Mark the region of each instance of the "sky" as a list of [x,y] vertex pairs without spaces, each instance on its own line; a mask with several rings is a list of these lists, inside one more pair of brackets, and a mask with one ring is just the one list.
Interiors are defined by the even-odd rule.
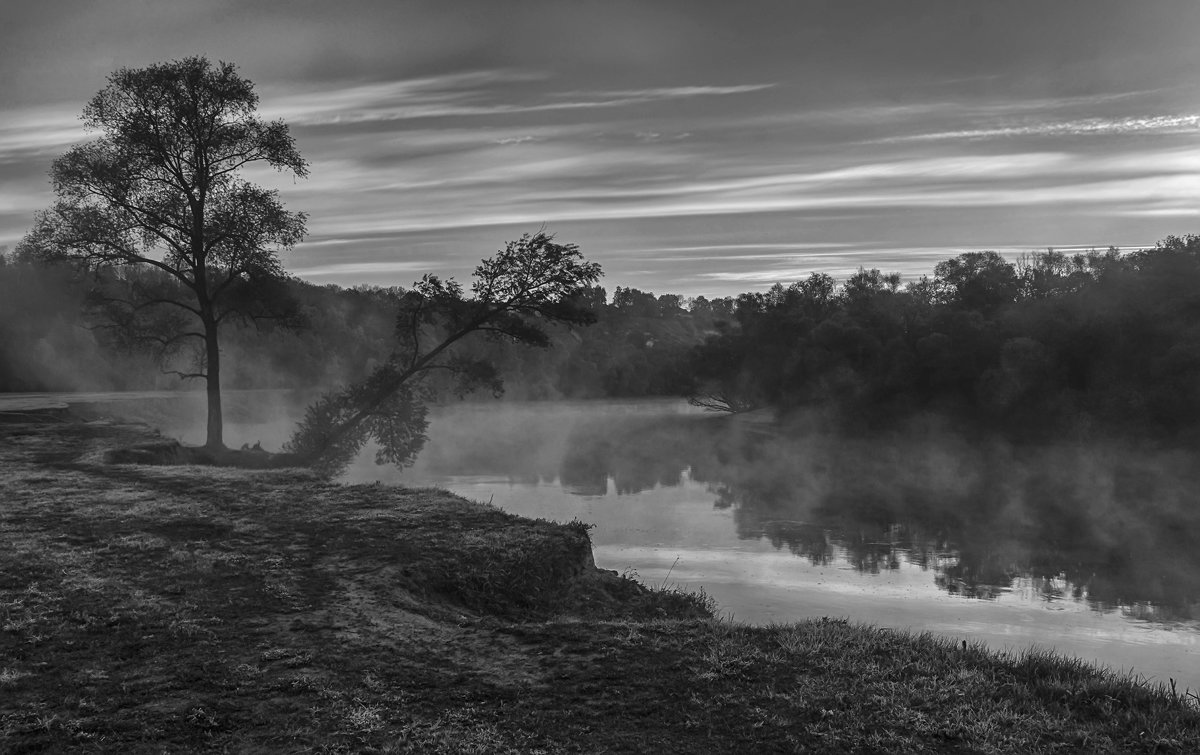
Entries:
[[860,267],[901,272],[908,280],[931,272],[936,262],[966,251],[996,250],[1010,257],[1039,250],[1151,246],[1162,237],[1200,232],[1200,5],[1196,0],[906,1],[625,0],[249,1],[219,0],[43,0],[6,3],[0,31],[0,245],[12,249],[54,197],[47,173],[54,158],[89,137],[78,116],[112,71],[198,55],[232,63],[257,87],[262,117],[287,121],[311,172],[305,180],[259,171],[246,177],[278,189],[286,207],[309,214],[307,239],[282,258],[289,273],[320,284],[406,286],[427,272],[467,281],[475,264],[521,234],[545,228],[604,267],[604,285],[691,296],[728,296],[825,272],[842,280]]

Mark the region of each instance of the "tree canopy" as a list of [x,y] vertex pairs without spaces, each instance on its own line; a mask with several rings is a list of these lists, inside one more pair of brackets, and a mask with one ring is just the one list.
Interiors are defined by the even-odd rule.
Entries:
[[[551,323],[589,324],[595,320],[594,310],[584,305],[590,288],[601,277],[600,265],[584,260],[576,245],[555,243],[552,235],[542,232],[513,241],[475,268],[469,297],[458,283],[428,274],[401,297],[391,354],[365,379],[328,394],[313,405],[285,450],[297,456],[302,462],[330,473],[348,464],[369,439],[378,442],[377,463],[409,464],[424,444],[427,425],[425,400],[440,386],[448,385],[460,393],[484,386],[498,393],[502,387],[493,362],[462,346],[469,336],[482,336],[514,343],[545,347],[551,343],[544,326]],[[430,380],[433,375],[443,376],[441,381]]]
[[307,167],[283,121],[265,122],[255,116],[259,96],[230,63],[213,64],[201,56],[134,69],[123,68],[110,75],[108,84],[83,108],[84,125],[102,135],[73,148],[53,162],[51,173],[57,200],[53,207],[41,213],[16,256],[72,259],[100,271],[100,284],[127,266],[145,266],[161,273],[157,279],[140,278],[137,286],[120,286],[117,296],[99,287],[98,303],[137,341],[153,344],[166,362],[182,355],[189,362],[172,370],[181,377],[205,379],[208,393],[208,447],[223,448],[219,330],[228,320],[281,315],[278,282],[284,278],[277,251],[292,247],[303,238],[306,216],[285,210],[276,192],[249,183],[240,176],[241,168],[259,163],[300,176],[307,176]]
[[1200,437],[1200,269],[1200,236],[1169,237],[1152,248],[1123,255],[1114,249],[1069,255],[1052,250],[1027,256],[1013,264],[994,252],[968,252],[937,264],[932,278],[921,278],[900,289],[898,276],[862,269],[837,290],[818,274],[803,282],[738,297],[733,326],[712,334],[692,354],[692,372],[698,377],[694,403],[734,411],[764,406],[831,421],[839,429],[869,429],[936,416],[977,432],[1000,431],[1023,439],[1114,432],[1122,435],[1193,441]]

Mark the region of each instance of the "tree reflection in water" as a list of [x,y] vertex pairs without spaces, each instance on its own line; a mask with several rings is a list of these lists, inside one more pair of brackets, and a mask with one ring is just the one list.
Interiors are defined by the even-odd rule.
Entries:
[[708,486],[718,508],[731,509],[739,538],[764,539],[820,566],[842,561],[863,572],[877,573],[909,563],[930,571],[937,585],[952,594],[990,600],[1007,591],[1021,591],[1050,600],[1079,600],[1099,609],[1119,609],[1130,615],[1167,621],[1200,618],[1200,500],[1200,460],[1193,451],[1133,449],[1116,442],[1079,444],[1016,446],[994,439],[972,439],[928,428],[882,438],[850,438],[814,433],[792,436],[734,418],[687,415],[641,417],[625,414],[604,418],[580,415],[566,436],[556,475],[566,489],[582,494],[603,495],[611,482],[621,494],[680,484],[685,475]]

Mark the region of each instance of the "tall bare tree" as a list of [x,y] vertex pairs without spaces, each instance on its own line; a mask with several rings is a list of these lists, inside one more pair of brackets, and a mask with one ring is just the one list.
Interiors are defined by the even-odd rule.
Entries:
[[171,370],[182,377],[206,380],[208,405],[206,447],[223,449],[219,330],[229,319],[264,316],[265,292],[284,276],[277,252],[291,247],[303,238],[306,215],[285,211],[276,192],[252,184],[240,177],[241,168],[259,163],[304,177],[308,169],[283,121],[264,122],[255,116],[258,99],[251,82],[238,75],[235,65],[191,57],[138,69],[123,68],[110,75],[108,84],[83,108],[84,125],[102,133],[98,138],[75,147],[54,161],[51,171],[57,202],[41,214],[22,244],[26,250],[55,253],[96,267],[145,266],[161,272],[162,285],[127,287],[124,299],[109,302],[134,320],[150,311],[165,310],[170,314],[157,320],[169,327],[153,336],[165,353],[177,353],[182,346],[193,356],[189,368]]

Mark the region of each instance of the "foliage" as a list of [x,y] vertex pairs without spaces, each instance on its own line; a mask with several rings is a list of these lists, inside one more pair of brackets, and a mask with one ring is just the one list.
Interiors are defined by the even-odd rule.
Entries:
[[493,363],[461,347],[466,338],[481,336],[504,342],[546,347],[551,344],[544,323],[577,325],[593,323],[596,315],[578,301],[579,294],[600,279],[600,266],[584,260],[576,245],[553,243],[553,236],[540,232],[509,243],[493,257],[483,260],[474,272],[471,296],[467,297],[459,284],[427,275],[400,299],[391,354],[366,379],[326,395],[310,407],[305,418],[285,449],[310,465],[327,472],[343,468],[370,439],[379,444],[378,463],[409,464],[423,445],[426,422],[423,402],[438,388],[431,375],[446,374],[459,394],[485,386],[498,393],[501,388]]
[[[463,338],[413,393],[413,399],[503,385],[507,396],[525,399],[691,395],[698,404],[734,410],[770,407],[793,413],[816,410],[843,429],[876,430],[933,412],[976,432],[1000,431],[1016,438],[1084,437],[1100,433],[1186,440],[1197,437],[1200,405],[1200,239],[1189,236],[1167,238],[1155,247],[1123,256],[1112,250],[1070,255],[1051,250],[1008,263],[997,256],[974,252],[938,265],[936,274],[901,285],[897,276],[863,269],[841,284],[822,274],[763,292],[713,300],[697,297],[681,308],[677,297],[621,288],[608,304],[604,289],[588,283],[562,301],[596,322],[584,330],[547,318],[534,319],[550,348],[511,349],[511,336]],[[361,383],[390,360],[379,344],[407,342],[394,337],[397,311],[410,323],[425,318],[418,334],[422,350],[449,333],[451,307],[461,322],[470,315],[467,294],[433,277],[415,289],[318,286],[290,279],[283,286],[310,328],[298,333],[270,320],[251,328],[233,321],[221,332],[230,384],[241,388],[312,387]],[[89,286],[64,267],[15,258],[0,268],[0,390],[162,388],[141,362],[112,352],[114,332],[86,332],[71,314]],[[120,286],[151,288],[160,272],[125,267],[107,278],[121,297]]]
[[[180,387],[176,376],[162,373],[148,350],[122,348],[140,345],[129,332],[117,327],[96,327],[92,307],[95,276],[78,274],[70,264],[15,259],[0,268],[0,391],[70,391],[167,390]],[[378,344],[389,341],[401,290],[364,287],[344,289],[287,279],[279,281],[280,295],[292,303],[293,319],[305,322],[305,328],[291,327],[291,321],[278,319],[230,320],[221,327],[222,387],[240,389],[307,389],[363,378],[377,356]],[[125,287],[148,286],[162,274],[144,267],[129,267],[103,276],[109,295],[130,299]]]
[[[41,214],[17,251],[17,258],[76,261],[97,271],[91,302],[104,312],[125,342],[151,344],[170,366],[183,349],[190,358],[188,365],[165,367],[181,378],[204,378],[209,398],[208,446],[222,447],[219,328],[237,318],[277,317],[288,314],[278,283],[283,274],[275,249],[288,249],[303,237],[305,215],[285,211],[275,191],[263,189],[238,177],[241,168],[260,163],[304,177],[308,170],[283,122],[256,119],[257,94],[231,63],[212,64],[206,58],[192,57],[139,69],[120,68],[83,110],[84,123],[102,136],[72,149],[54,161],[51,171],[57,202]],[[159,274],[124,280],[130,266],[149,268]]]
[[[607,303],[604,288],[593,285],[572,298],[576,305],[594,314],[597,322],[586,330],[544,320],[541,325],[552,345],[543,349],[511,349],[502,339],[470,338],[455,347],[478,362],[491,364],[508,397],[522,399],[672,396],[684,395],[693,383],[687,367],[689,350],[731,317],[731,300],[689,302],[688,310],[660,310],[638,315]],[[161,375],[145,352],[117,348],[129,338],[117,328],[92,328],[90,318],[79,316],[93,282],[60,265],[18,260],[0,270],[0,361],[0,391],[171,389],[178,383],[173,377]],[[380,364],[393,337],[396,315],[407,289],[364,286],[344,288],[289,279],[280,283],[304,329],[291,328],[281,320],[231,321],[221,326],[222,386],[240,389],[282,388],[308,390],[361,381]],[[157,274],[146,268],[126,268],[106,279],[113,295],[129,299],[122,286],[147,286]]]
[[839,289],[817,275],[804,282],[738,297],[733,326],[712,335],[691,355],[700,386],[692,400],[734,409],[768,406],[787,411],[819,408],[844,428],[879,428],[933,411],[980,432],[998,430],[1023,438],[1102,432],[1187,439],[1200,438],[1200,282],[1200,236],[1169,237],[1155,247],[1122,256],[1113,250],[1067,256],[1053,250],[1025,257],[1014,265],[993,252],[970,252],[938,264],[932,279],[922,278],[900,289],[898,276],[862,269]]

